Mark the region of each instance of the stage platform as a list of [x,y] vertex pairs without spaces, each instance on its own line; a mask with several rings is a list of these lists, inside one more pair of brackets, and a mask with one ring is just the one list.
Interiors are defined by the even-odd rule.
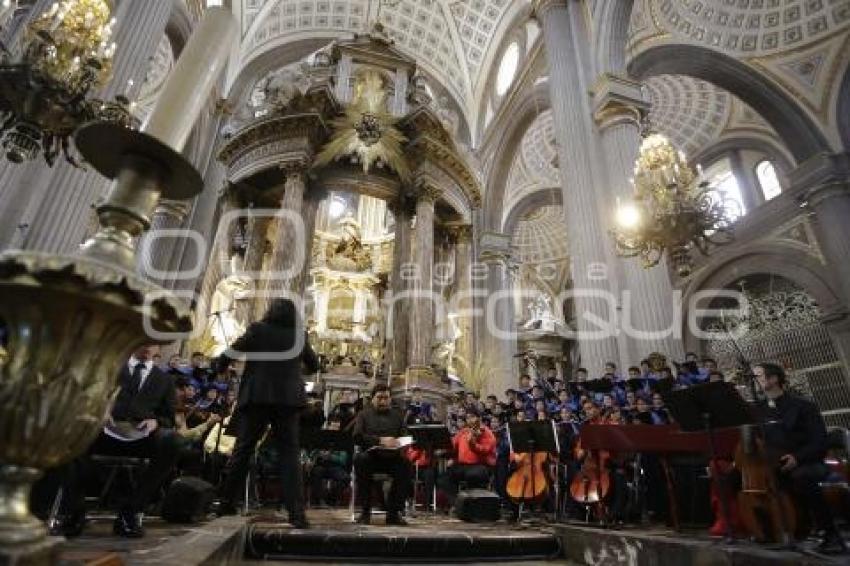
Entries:
[[532,564],[657,566],[773,566],[850,564],[850,556],[834,558],[819,556],[812,553],[781,551],[742,541],[729,547],[696,531],[677,534],[661,528],[600,529],[580,524],[546,524],[535,522],[514,525],[503,521],[490,524],[465,523],[443,515],[422,515],[410,520],[409,527],[386,527],[382,516],[376,515],[369,527],[352,524],[347,509],[309,510],[312,529],[300,530],[291,528],[272,511],[257,512],[245,517],[226,517],[191,526],[174,526],[155,520],[146,521],[147,536],[142,539],[130,540],[112,536],[110,520],[94,521],[83,537],[67,542],[62,551],[61,566],[143,566],[157,565],[174,566],[249,564],[265,562],[348,564],[357,563],[382,564],[414,563],[418,564],[495,563],[528,566]]

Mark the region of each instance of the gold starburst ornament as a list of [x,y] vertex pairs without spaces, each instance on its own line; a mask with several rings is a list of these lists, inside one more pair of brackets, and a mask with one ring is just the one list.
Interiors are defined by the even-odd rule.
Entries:
[[383,79],[379,73],[370,70],[359,75],[356,82],[354,96],[344,115],[332,122],[334,133],[317,157],[316,166],[325,166],[334,161],[350,158],[362,165],[364,173],[368,173],[372,167],[385,165],[395,171],[402,180],[408,180],[410,172],[402,147],[407,139],[396,126],[397,120],[386,109],[387,94]]

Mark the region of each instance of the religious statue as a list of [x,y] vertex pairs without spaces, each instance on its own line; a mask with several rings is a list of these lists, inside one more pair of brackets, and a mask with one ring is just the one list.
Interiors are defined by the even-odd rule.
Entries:
[[328,255],[328,265],[332,268],[339,271],[354,271],[358,272],[367,270],[371,265],[371,253],[363,246],[360,225],[350,214],[339,222],[342,229],[342,239],[337,243],[331,245]]
[[524,329],[537,329],[553,331],[557,321],[552,312],[551,298],[543,292],[539,292],[535,298],[528,304],[529,317],[528,321],[524,324]]
[[210,318],[207,324],[208,332],[215,342],[215,346],[210,356],[218,356],[237,338],[243,334],[246,328],[237,315],[237,303],[250,297],[253,285],[249,277],[239,274],[241,270],[237,264],[239,260],[238,256],[234,256],[231,260],[231,275],[221,280],[216,287],[210,302]]
[[432,363],[440,367],[446,368],[449,373],[456,374],[455,361],[456,356],[457,342],[462,335],[462,332],[457,322],[457,315],[454,313],[449,313],[444,306],[441,312],[437,314],[435,326],[434,343],[432,350]]

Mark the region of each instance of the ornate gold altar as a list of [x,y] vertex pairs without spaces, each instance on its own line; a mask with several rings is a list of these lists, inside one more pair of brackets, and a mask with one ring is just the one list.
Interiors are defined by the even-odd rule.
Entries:
[[[226,195],[230,207],[292,212],[304,220],[306,259],[299,272],[284,281],[267,281],[265,275],[289,265],[303,243],[292,240],[297,231],[283,227],[283,220],[271,219],[261,226],[257,219],[247,219],[245,270],[265,274],[254,281],[255,289],[281,289],[305,298],[305,312],[318,348],[329,357],[367,359],[391,375],[396,392],[418,383],[440,398],[448,386],[439,378],[451,365],[444,352],[456,350],[444,340],[459,340],[459,333],[435,332],[435,325],[449,315],[425,297],[470,289],[468,266],[444,289],[436,288],[432,274],[437,254],[434,231],[447,224],[471,227],[473,210],[481,205],[480,183],[434,106],[414,61],[395,49],[378,24],[371,33],[332,43],[303,61],[270,72],[226,104],[232,111],[226,129],[228,139],[218,158],[226,165],[229,185]],[[379,214],[384,231],[368,233],[359,207],[347,209],[352,216],[327,225],[328,205],[338,195],[354,195],[382,203],[384,214]],[[261,297],[242,310],[241,325],[261,316],[265,304]],[[222,271],[208,273],[207,289],[214,289],[228,274]],[[456,265],[470,265],[472,249],[467,240],[459,248],[466,257]],[[416,277],[407,278],[402,275],[404,266],[415,266]],[[233,239],[227,234],[218,245],[228,247]],[[472,351],[471,342],[457,348]],[[471,340],[471,330],[460,339]],[[472,329],[465,320],[459,327]]]

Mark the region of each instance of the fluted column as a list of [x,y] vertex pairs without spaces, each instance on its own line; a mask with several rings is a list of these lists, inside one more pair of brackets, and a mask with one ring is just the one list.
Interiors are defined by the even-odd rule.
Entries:
[[[254,290],[258,291],[262,286],[257,274],[261,272],[263,265],[263,260],[270,246],[268,234],[272,219],[268,217],[248,217],[246,229],[246,237],[247,245],[243,262],[243,270],[251,276],[254,282]],[[255,313],[259,310],[257,306],[258,298],[252,298],[251,300],[239,302],[237,309],[238,320],[245,321],[255,321]]]
[[[652,352],[661,352],[674,361],[684,359],[684,350],[681,338],[677,337],[681,323],[681,313],[677,306],[668,269],[664,259],[652,269],[644,269],[636,258],[614,258],[623,277],[622,287],[620,326],[620,367],[635,365]],[[597,82],[594,99],[594,117],[599,130],[600,141],[607,167],[607,196],[601,200],[610,206],[603,210],[602,226],[608,230],[614,228],[614,219],[617,199],[624,201],[632,198],[635,190],[630,182],[641,141],[640,126],[641,115],[649,109],[643,98],[640,84],[618,76],[606,75]],[[613,247],[613,240],[603,232],[606,244]]]
[[739,188],[743,200],[742,204],[746,212],[754,210],[763,200],[756,176],[754,171],[744,165],[740,150],[734,150],[729,155],[729,159],[732,171]]
[[[84,171],[71,167],[60,159],[52,169],[45,169],[30,200],[31,204],[23,221],[29,223],[30,227],[22,243],[23,248],[59,253],[71,253],[83,241],[88,220],[92,214],[92,206],[105,192],[108,182],[94,170]],[[116,13],[117,25],[115,40],[118,46],[113,64],[113,76],[108,86],[98,95],[108,100],[120,93],[134,99],[142,85],[152,57],[164,33],[173,5],[173,0],[147,0],[143,2],[120,2]]]
[[400,197],[397,201],[391,204],[395,220],[395,228],[392,271],[390,278],[392,294],[390,305],[392,318],[388,321],[393,326],[385,330],[392,332],[390,366],[390,372],[395,373],[401,373],[408,367],[408,346],[410,330],[409,300],[405,295],[408,289],[409,282],[406,276],[412,258],[411,251],[412,238],[411,229],[412,214],[409,208],[409,204],[404,197]]
[[413,254],[417,272],[411,283],[411,287],[414,292],[411,302],[411,321],[409,341],[409,363],[411,367],[424,368],[430,366],[434,327],[434,305],[432,301],[433,282],[434,233],[435,203],[439,193],[435,188],[427,185],[422,187],[416,198],[416,217],[413,235]]
[[460,332],[460,336],[457,346],[457,356],[462,360],[461,369],[471,367],[475,362],[474,350],[473,321],[472,311],[473,307],[471,266],[473,260],[472,239],[472,227],[468,225],[452,226],[452,231],[455,238],[455,293],[456,299],[452,305],[457,311],[458,318],[457,322]]
[[[270,275],[267,286],[269,292],[297,293],[306,258],[304,254],[308,244],[302,239],[306,238],[305,221],[301,225],[300,235],[296,222],[301,221],[304,208],[306,187],[306,174],[302,168],[293,168],[285,171],[284,190],[280,207],[286,215],[276,220],[277,228],[268,268]],[[288,276],[276,275],[285,271]],[[273,297],[268,297],[265,301],[266,305]],[[314,210],[313,223],[316,218]]]
[[501,397],[506,389],[517,385],[518,379],[515,369],[516,361],[514,357],[517,351],[516,325],[511,268],[512,262],[510,251],[510,236],[486,233],[482,235],[480,259],[487,267],[487,278],[486,282],[487,296],[484,311],[483,344],[479,345],[484,367],[490,370],[490,377],[484,387],[487,393]]
[[536,0],[534,7],[535,13],[542,26],[549,70],[549,83],[562,182],[563,198],[572,263],[579,348],[582,365],[588,368],[592,375],[601,375],[605,361],[619,359],[617,342],[610,329],[596,324],[591,320],[614,321],[617,314],[611,308],[612,300],[604,230],[597,209],[600,186],[594,176],[595,160],[591,116],[586,78],[582,74],[586,61],[579,50],[590,43],[581,23],[582,4],[574,0]]
[[304,226],[304,260],[300,275],[293,288],[294,291],[306,299],[305,291],[310,279],[310,274],[312,254],[317,216],[320,204],[327,197],[326,192],[313,188],[306,195],[303,202],[302,215]]

